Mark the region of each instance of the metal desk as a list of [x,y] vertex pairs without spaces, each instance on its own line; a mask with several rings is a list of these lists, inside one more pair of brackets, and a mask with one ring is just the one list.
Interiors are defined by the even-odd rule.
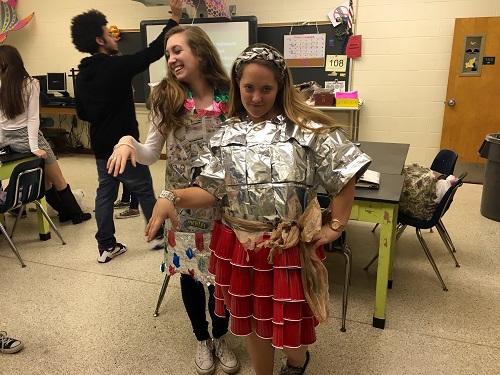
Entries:
[[357,188],[355,192],[355,198],[352,209],[350,219],[380,224],[379,253],[375,297],[375,305],[372,326],[383,329],[385,327],[387,296],[387,289],[392,286],[392,268],[394,257],[395,240],[399,201],[403,184],[403,178],[401,174],[409,148],[408,144],[369,142],[361,142],[360,148],[373,159],[369,169],[381,172],[380,186],[378,190]]
[[408,144],[369,142],[361,142],[360,148],[373,159],[370,169],[381,172],[380,186],[379,190],[361,189],[355,189],[355,199],[351,213],[351,219],[380,224],[379,253],[376,285],[374,314],[372,323],[375,328],[385,328],[387,296],[387,289],[392,287],[392,269],[394,258],[395,240],[399,201],[403,184],[403,176],[401,175],[409,148]]

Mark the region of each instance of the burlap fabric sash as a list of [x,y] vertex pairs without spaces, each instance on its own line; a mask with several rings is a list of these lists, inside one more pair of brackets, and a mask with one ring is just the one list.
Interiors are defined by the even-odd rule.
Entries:
[[[272,224],[238,218],[225,214],[224,221],[231,226],[241,244],[249,251],[258,251],[264,247],[270,248],[269,263],[273,262],[274,254],[279,253],[287,249],[298,245],[300,249],[301,261],[301,273],[306,300],[315,316],[320,322],[325,321],[328,317],[328,302],[329,298],[328,283],[328,274],[326,268],[316,252],[312,240],[316,234],[320,232],[322,224],[321,209],[318,201],[315,197],[310,202],[303,213],[297,221],[280,223],[274,228]],[[264,241],[264,236],[270,233],[269,238]]]

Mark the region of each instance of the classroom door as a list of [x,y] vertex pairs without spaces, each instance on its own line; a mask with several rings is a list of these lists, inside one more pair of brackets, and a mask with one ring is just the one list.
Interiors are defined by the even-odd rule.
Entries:
[[487,133],[500,133],[500,17],[484,17],[482,18],[470,18],[456,19],[448,82],[441,141],[441,148],[447,148],[455,150],[459,155],[459,162],[462,170],[471,170],[480,166],[485,161],[477,153]]

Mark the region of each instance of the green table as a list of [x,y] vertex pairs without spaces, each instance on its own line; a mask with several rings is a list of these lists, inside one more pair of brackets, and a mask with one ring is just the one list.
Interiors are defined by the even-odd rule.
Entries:
[[378,223],[380,227],[379,252],[376,284],[375,305],[373,320],[373,326],[381,329],[385,328],[387,297],[387,289],[392,287],[392,268],[394,260],[395,238],[399,203],[403,182],[402,172],[410,144],[371,142],[361,142],[360,148],[373,159],[370,169],[381,173],[380,187],[378,190],[356,189],[355,198],[351,215],[351,219],[374,223]]
[[[381,172],[380,188],[376,190],[356,188],[354,201],[351,213],[350,219],[379,224],[380,228],[379,250],[375,298],[375,307],[373,317],[373,326],[381,329],[385,328],[387,297],[387,289],[392,287],[392,267],[394,259],[394,252],[399,201],[403,184],[403,176],[401,175],[409,148],[409,144],[371,142],[361,142],[359,147],[373,159],[369,169]],[[329,206],[323,195],[322,206]]]
[[387,288],[392,288],[392,268],[394,257],[395,240],[399,200],[403,183],[403,175],[381,174],[380,186],[380,190],[356,189],[355,198],[352,209],[350,219],[373,223],[378,223],[380,228],[379,249],[375,301],[375,309],[373,317],[373,326],[382,329],[385,327],[387,296]]

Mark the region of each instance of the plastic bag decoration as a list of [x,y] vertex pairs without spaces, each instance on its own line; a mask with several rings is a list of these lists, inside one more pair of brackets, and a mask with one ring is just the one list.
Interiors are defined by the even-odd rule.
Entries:
[[224,17],[230,19],[231,17],[228,4],[227,4],[226,0],[188,0],[185,2],[196,9],[199,1],[204,1],[206,6],[208,15],[212,17]]

